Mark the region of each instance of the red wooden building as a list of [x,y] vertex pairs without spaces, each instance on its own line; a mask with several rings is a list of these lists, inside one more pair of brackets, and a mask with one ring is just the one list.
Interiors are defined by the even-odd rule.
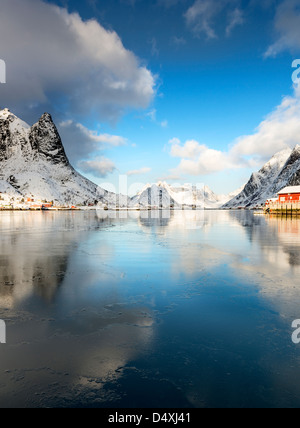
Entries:
[[279,199],[278,200],[279,203],[291,203],[300,202],[300,186],[294,186],[290,187],[287,187],[280,191],[278,194]]

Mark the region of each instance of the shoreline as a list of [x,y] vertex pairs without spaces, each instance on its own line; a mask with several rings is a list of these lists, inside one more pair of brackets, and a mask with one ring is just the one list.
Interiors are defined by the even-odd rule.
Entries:
[[26,209],[18,208],[0,208],[0,212],[62,212],[66,211],[79,212],[90,211],[113,212],[132,212],[155,211],[170,211],[174,212],[179,211],[192,211],[196,212],[207,211],[245,211],[264,214],[270,214],[265,212],[261,209],[237,208],[232,209],[224,208],[206,208],[202,209],[184,208],[179,209],[169,208],[121,208],[105,209],[94,207],[74,208],[70,208],[62,207],[60,208],[45,209],[39,208],[30,208]]

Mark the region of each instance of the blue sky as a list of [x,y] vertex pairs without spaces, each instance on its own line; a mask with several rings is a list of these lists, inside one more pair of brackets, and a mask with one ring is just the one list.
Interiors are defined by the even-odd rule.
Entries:
[[260,167],[274,154],[285,147],[300,144],[300,120],[299,91],[292,81],[292,61],[300,56],[300,1],[292,0],[208,0],[90,0],[82,1],[3,0],[0,22],[0,57],[7,63],[7,84],[0,86],[0,107],[7,107],[29,122],[34,123],[45,110],[51,113],[61,134],[68,154],[75,167],[98,184],[109,183],[117,187],[120,174],[127,174],[129,184],[155,182],[163,179],[171,183],[205,183],[217,193],[228,193],[245,184],[252,172]]

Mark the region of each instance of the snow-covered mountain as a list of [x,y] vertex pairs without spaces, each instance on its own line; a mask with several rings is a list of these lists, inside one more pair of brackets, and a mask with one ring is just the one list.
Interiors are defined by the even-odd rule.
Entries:
[[300,146],[277,153],[258,173],[254,173],[244,188],[227,195],[217,195],[206,186],[199,188],[188,185],[177,187],[171,186],[164,182],[147,185],[133,198],[108,192],[81,175],[71,166],[64,149],[60,136],[50,115],[45,113],[36,124],[30,126],[13,114],[8,109],[0,110],[0,193],[9,195],[13,198],[32,198],[36,200],[54,201],[55,205],[88,205],[93,204],[106,205],[110,208],[120,207],[143,208],[153,207],[162,208],[180,208],[186,206],[210,209],[231,208],[242,206],[248,207],[263,204],[266,199],[273,197],[285,186],[300,185]]
[[178,208],[185,206],[197,206],[198,208],[215,209],[219,208],[235,196],[239,192],[235,192],[227,196],[223,195],[219,196],[215,194],[206,185],[201,188],[197,188],[189,185],[185,185],[180,187],[173,187],[164,182],[160,182],[152,185],[148,183],[136,196],[132,198],[130,203],[131,207],[146,208],[150,207],[167,208],[171,207]]
[[[58,205],[71,204],[82,205],[101,203],[109,205],[117,200],[115,194],[107,192],[78,173],[71,165],[67,157],[60,137],[50,115],[45,113],[36,124],[31,127],[13,114],[8,109],[0,110],[0,192],[7,193],[13,196],[31,197],[42,200],[53,201]],[[127,204],[127,197],[123,197],[121,204]]]
[[277,196],[278,192],[287,186],[300,185],[300,146],[298,145],[293,150],[288,148],[274,155],[268,163],[266,163],[260,171],[252,175],[249,181],[240,193],[226,204],[224,204],[224,208],[250,207],[263,204],[269,199]]
[[160,183],[156,184],[148,184],[135,196],[131,199],[130,206],[140,208],[154,207],[163,208],[168,208],[173,205],[174,206],[178,205],[171,195],[172,193],[170,186],[166,183]]

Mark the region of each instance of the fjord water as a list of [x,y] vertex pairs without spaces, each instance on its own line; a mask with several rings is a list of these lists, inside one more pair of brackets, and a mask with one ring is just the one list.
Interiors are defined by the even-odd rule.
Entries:
[[300,346],[292,343],[292,320],[300,318],[300,219],[255,216],[252,212],[235,211],[176,212],[132,213],[128,219],[125,213],[115,213],[115,218],[108,218],[101,212],[0,212],[0,318],[7,322],[7,344],[0,344],[0,407],[101,407],[106,408],[163,407],[300,407]]

